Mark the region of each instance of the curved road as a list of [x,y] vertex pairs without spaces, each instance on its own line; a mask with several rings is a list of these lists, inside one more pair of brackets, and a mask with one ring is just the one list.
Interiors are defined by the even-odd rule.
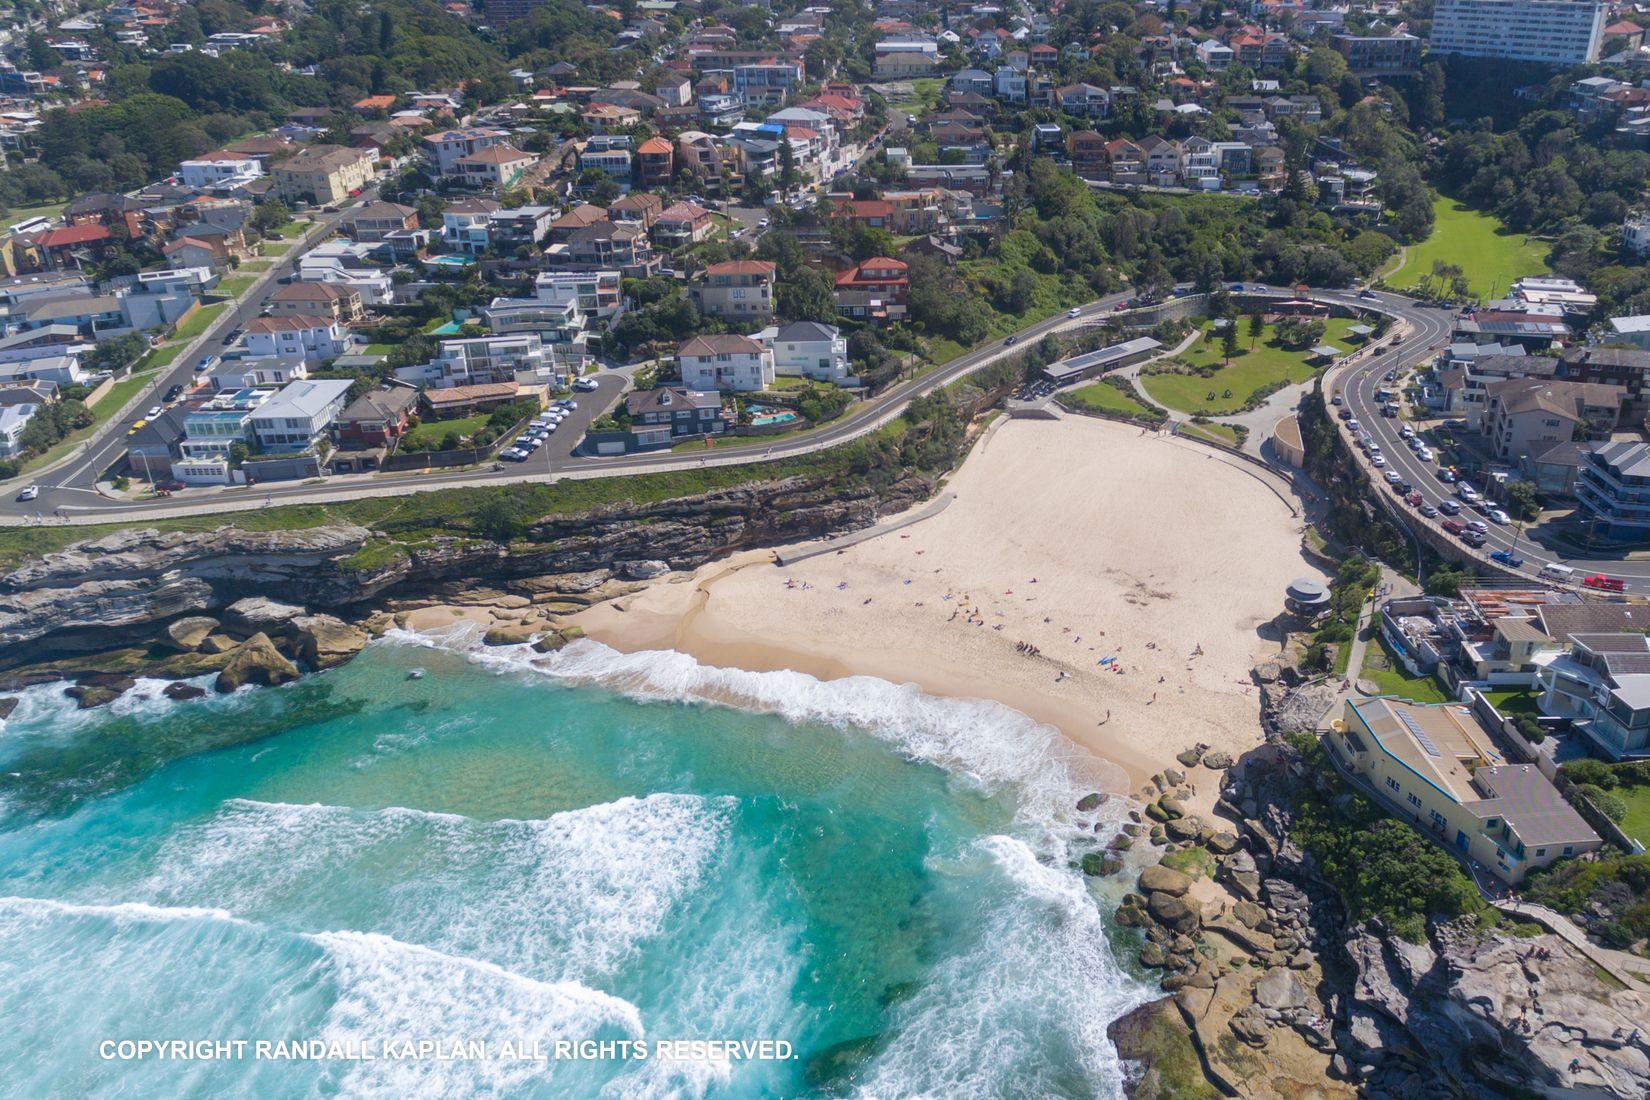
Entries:
[[[103,496],[92,489],[88,473],[93,463],[77,463],[73,473],[86,483],[54,482],[50,473],[41,476],[41,495],[34,502],[0,501],[0,525],[30,523],[38,511],[54,522],[92,523],[202,515],[274,505],[390,496],[425,490],[747,464],[808,453],[845,443],[877,429],[900,415],[911,401],[1021,349],[1050,332],[1093,325],[1108,316],[1127,295],[1120,292],[1084,305],[1076,318],[1064,312],[1016,332],[1010,345],[999,339],[891,388],[847,416],[820,429],[779,440],[769,446],[753,443],[686,456],[671,451],[606,457],[572,454],[591,418],[619,398],[628,380],[616,372],[599,375],[597,391],[575,396],[580,407],[538,456],[500,471],[477,469],[369,477],[339,477],[313,482],[190,491],[187,498],[133,501]],[[123,447],[128,418],[121,417],[90,445],[96,456],[114,455]],[[230,318],[213,327],[212,336],[229,328]],[[161,381],[168,384],[180,378],[177,370]],[[190,364],[181,365],[181,376],[189,376]]]

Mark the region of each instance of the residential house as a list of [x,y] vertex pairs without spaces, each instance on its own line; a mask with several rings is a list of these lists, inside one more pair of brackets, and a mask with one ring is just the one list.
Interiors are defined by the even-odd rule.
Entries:
[[400,231],[417,229],[419,225],[417,210],[413,207],[382,201],[375,201],[359,207],[346,217],[345,222],[351,237],[356,241],[373,242],[383,241],[389,234]]
[[672,249],[702,241],[711,234],[715,227],[714,217],[709,210],[690,202],[682,201],[673,204],[659,213],[652,225],[653,239],[663,247]]
[[232,190],[264,175],[263,165],[255,158],[245,154],[220,150],[179,162],[178,180],[183,186],[210,191],[225,191]]
[[[626,395],[625,406],[631,426],[626,439],[618,440],[623,451],[639,451],[664,447],[683,439],[722,435],[728,428],[722,395],[714,391],[697,390],[684,386],[662,386],[651,390],[634,392]],[[604,439],[591,439],[595,453],[614,453],[614,446],[603,446]]]
[[442,214],[442,242],[448,249],[471,255],[485,252],[491,245],[491,218],[502,208],[497,201],[485,198],[459,200],[448,204]]
[[359,321],[365,313],[360,292],[347,286],[335,283],[299,281],[279,286],[268,299],[267,310],[271,316],[303,316],[328,318],[346,325]]
[[564,242],[577,230],[608,220],[609,212],[607,208],[592,204],[583,204],[572,207],[551,222],[550,229],[550,239],[552,243]]
[[1147,179],[1153,186],[1176,186],[1180,181],[1181,150],[1178,143],[1153,134],[1147,136],[1139,142],[1139,147],[1144,155]]
[[1069,113],[1095,118],[1107,116],[1110,109],[1110,93],[1105,89],[1086,83],[1079,83],[1055,89],[1054,93],[1055,105]]
[[469,128],[443,131],[425,136],[420,143],[424,153],[430,160],[437,176],[446,177],[456,175],[457,163],[463,158],[495,145],[506,142],[509,136],[506,131],[486,128]]
[[418,402],[419,391],[414,387],[403,384],[393,384],[367,392],[343,408],[338,418],[338,438],[340,446],[351,449],[394,446],[406,431]]
[[12,457],[18,455],[21,450],[20,437],[30,421],[40,409],[40,405],[32,403],[21,403],[0,406],[0,457]]
[[745,259],[711,264],[705,269],[703,278],[691,287],[693,301],[702,313],[730,320],[762,324],[771,319],[774,307],[774,293],[777,265],[770,261]]
[[1529,872],[1563,858],[1597,850],[1603,842],[1536,765],[1510,763],[1467,707],[1455,703],[1425,706],[1385,697],[1348,700],[1342,722],[1323,737],[1326,746],[1339,767],[1362,779],[1388,809],[1414,825],[1424,835],[1511,885],[1522,883]]
[[244,345],[251,355],[259,357],[298,358],[312,361],[333,359],[349,350],[350,338],[347,329],[335,319],[319,316],[287,315],[254,318],[245,325]]
[[1650,444],[1624,440],[1594,445],[1586,454],[1577,474],[1575,494],[1582,507],[1590,535],[1619,540],[1640,542],[1650,537]]
[[645,229],[651,229],[663,211],[663,203],[659,196],[651,192],[639,191],[619,198],[608,206],[608,217],[615,222],[629,222],[638,224]]
[[645,188],[669,186],[674,174],[674,147],[671,142],[661,137],[655,136],[643,142],[636,150],[636,166],[639,185]]
[[775,372],[782,375],[797,375],[845,386],[857,386],[858,380],[851,372],[846,338],[837,327],[810,321],[800,321],[780,326],[770,327],[757,334],[757,339],[773,352]]
[[1568,652],[1537,667],[1535,688],[1541,694],[1541,713],[1571,719],[1573,728],[1613,760],[1640,759],[1650,756],[1650,640],[1637,623],[1629,633],[1574,633],[1567,635]]
[[1146,182],[1146,154],[1141,146],[1125,138],[1118,138],[1106,143],[1105,149],[1109,164],[1110,182],[1124,184],[1142,184]]
[[638,224],[601,221],[574,231],[567,240],[564,257],[558,259],[558,266],[598,269],[619,269],[626,277],[643,278],[650,277],[659,266],[659,258],[652,250],[647,233]]
[[907,264],[887,257],[873,257],[837,275],[834,294],[839,312],[852,318],[884,322],[901,320],[906,314],[909,281]]
[[488,233],[491,246],[495,251],[507,251],[524,248],[531,249],[547,238],[557,215],[556,207],[537,205],[495,210],[488,218]]
[[1093,130],[1080,130],[1069,133],[1066,138],[1066,147],[1073,171],[1084,179],[1097,180],[1104,179],[1108,171],[1109,160],[1107,152],[1107,142],[1104,136]]
[[535,297],[548,301],[575,300],[585,318],[607,320],[617,315],[623,307],[622,275],[616,270],[581,272],[549,271],[538,274],[535,280]]
[[535,332],[512,333],[442,340],[436,356],[428,362],[396,369],[396,377],[411,384],[445,388],[519,382],[529,385],[559,384],[565,382],[565,373],[556,359],[553,346]]
[[759,391],[772,387],[775,379],[774,352],[749,337],[729,333],[693,337],[678,348],[678,365],[685,388],[698,391],[729,390],[742,392]]
[[500,190],[515,186],[537,162],[537,157],[506,143],[498,143],[460,158],[454,162],[453,178],[464,185]]
[[269,454],[292,454],[310,451],[324,438],[347,403],[347,395],[352,383],[350,379],[307,379],[290,383],[250,413],[250,426],[257,450]]

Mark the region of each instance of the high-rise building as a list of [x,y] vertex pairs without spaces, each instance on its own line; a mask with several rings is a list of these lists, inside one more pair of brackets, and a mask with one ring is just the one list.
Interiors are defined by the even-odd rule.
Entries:
[[1437,0],[1429,45],[1433,53],[1574,66],[1598,60],[1607,6],[1596,0]]

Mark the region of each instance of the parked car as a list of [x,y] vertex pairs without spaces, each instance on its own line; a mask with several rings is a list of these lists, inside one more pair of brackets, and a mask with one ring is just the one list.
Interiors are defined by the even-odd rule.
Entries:
[[147,425],[148,423],[147,419],[138,419],[132,424],[127,433],[129,436],[134,434]]
[[1457,501],[1446,498],[1440,501],[1438,506],[1440,511],[1451,516],[1459,514],[1461,507]]
[[1399,431],[1400,436],[1407,440],[1415,438],[1416,434],[1412,428],[1407,425],[1403,425]]
[[1438,478],[1441,482],[1448,484],[1453,483],[1458,479],[1452,468],[1446,468],[1439,469]]
[[1377,468],[1384,468],[1387,464],[1386,460],[1383,455],[1376,453],[1371,459],[1372,465]]
[[597,382],[591,379],[585,378],[581,378],[576,380],[572,383],[572,387],[575,391],[584,392],[594,391],[597,387]]
[[[1352,410],[1342,407],[1337,414],[1338,418],[1343,421],[1350,421],[1352,418]],[[1339,403],[1339,399],[1337,397],[1337,403]]]
[[155,483],[154,488],[158,491],[170,493],[182,490],[187,487],[186,483],[180,480],[174,479],[167,479]]
[[528,453],[512,447],[505,450],[500,453],[499,458],[506,461],[519,462],[523,461],[528,457]]
[[1492,552],[1490,556],[1492,560],[1496,561],[1513,568],[1517,568],[1523,564],[1523,559],[1517,557],[1509,550],[1502,549]]
[[1581,582],[1582,586],[1601,591],[1618,592],[1624,591],[1625,586],[1624,581],[1602,574],[1593,574],[1586,577]]
[[204,372],[212,370],[221,363],[221,357],[216,355],[207,355],[200,360],[193,369],[197,372]]
[[31,501],[38,497],[40,490],[40,486],[31,484],[22,489],[18,494],[16,498],[17,501]]
[[1414,488],[1413,484],[1407,480],[1403,480],[1399,482],[1399,490],[1407,496],[1413,492]]
[[[1339,407],[1343,405],[1343,397],[1338,393],[1331,396],[1331,405]],[[1346,415],[1350,416],[1349,411]]]
[[1427,518],[1436,518],[1440,513],[1440,509],[1429,503],[1422,503],[1419,507],[1420,514]]
[[1448,519],[1441,522],[1442,528],[1451,535],[1459,536],[1463,534],[1466,529],[1464,524],[1454,519]]
[[1411,506],[1418,507],[1422,504],[1424,499],[1418,491],[1409,491],[1406,495],[1406,500]]
[[1360,430],[1360,423],[1354,418],[1348,420],[1347,425],[1350,430],[1355,431]]
[[1487,541],[1487,537],[1484,533],[1472,529],[1468,529],[1461,535],[1461,541],[1470,547],[1477,548],[1483,546]]
[[1385,474],[1386,480],[1391,484],[1395,486],[1401,482],[1401,475],[1395,470],[1387,470]]
[[160,416],[165,410],[163,405],[157,405],[151,407],[145,415],[146,419],[152,420]]
[[184,386],[180,383],[170,386],[164,395],[163,400],[165,403],[169,404],[175,401],[181,396],[184,391]]

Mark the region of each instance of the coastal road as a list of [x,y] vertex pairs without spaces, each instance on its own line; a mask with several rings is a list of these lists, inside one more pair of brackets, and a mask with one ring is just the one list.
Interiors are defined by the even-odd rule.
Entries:
[[[333,213],[316,212],[313,222],[234,304],[177,355],[170,368],[159,373],[154,381],[137,395],[82,448],[52,466],[35,471],[8,487],[8,511],[50,513],[58,508],[94,508],[116,503],[98,493],[95,487],[100,475],[123,457],[129,431],[173,384],[190,385],[196,376],[194,366],[204,355],[222,352],[228,335],[262,313],[268,300],[286,276],[291,274],[310,243],[331,233],[356,202],[369,202],[377,195],[374,188]],[[25,506],[11,499],[26,482],[41,485],[40,497]]]
[[[1455,486],[1438,480],[1439,466],[1419,460],[1399,434],[1405,420],[1381,417],[1375,391],[1386,386],[1385,375],[1390,371],[1402,372],[1424,363],[1447,344],[1453,321],[1452,312],[1424,306],[1399,295],[1379,294],[1374,303],[1411,325],[1412,333],[1393,350],[1336,372],[1331,390],[1340,394],[1352,416],[1375,441],[1387,462],[1387,468],[1395,471],[1436,508],[1444,499],[1454,499]],[[1631,591],[1650,592],[1650,562],[1562,557],[1536,543],[1513,526],[1496,525],[1483,516],[1487,529],[1486,544],[1477,551],[1459,543],[1463,557],[1487,560],[1490,553],[1505,549],[1524,561],[1520,571],[1533,579],[1542,565],[1553,560],[1584,573],[1599,572],[1623,579]],[[1376,491],[1387,493],[1408,524],[1438,526],[1447,516],[1428,519],[1402,500],[1395,487],[1386,482],[1384,472],[1368,465],[1366,455],[1354,451],[1367,468]],[[1464,505],[1459,520],[1482,518]],[[1456,541],[1439,527],[1439,536]],[[1322,300],[1329,296],[1315,293],[1313,297]],[[1486,485],[1474,484],[1482,492]]]
[[[687,455],[670,451],[605,457],[571,454],[589,419],[616,401],[629,380],[614,372],[597,375],[597,392],[575,395],[580,407],[537,457],[524,464],[503,464],[504,470],[473,469],[412,475],[347,476],[302,483],[188,492],[179,498],[132,502],[43,484],[39,502],[0,501],[0,525],[30,523],[35,513],[62,508],[60,522],[97,523],[210,514],[258,508],[270,504],[308,503],[390,496],[431,489],[469,487],[749,464],[816,452],[867,435],[898,417],[912,400],[1021,350],[1049,333],[1091,326],[1109,315],[1128,295],[1120,292],[1085,304],[1075,318],[1063,312],[956,358],[928,372],[895,385],[840,420],[816,430],[778,439],[771,444],[730,445]],[[124,446],[124,432],[115,441]]]

